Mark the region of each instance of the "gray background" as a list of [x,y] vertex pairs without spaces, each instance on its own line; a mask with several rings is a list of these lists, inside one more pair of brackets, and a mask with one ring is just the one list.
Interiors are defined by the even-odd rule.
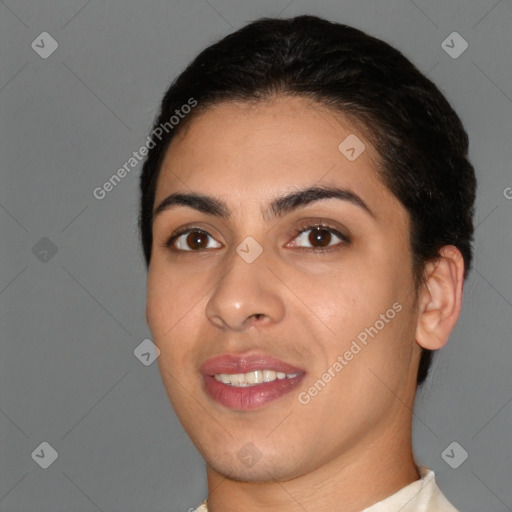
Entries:
[[[480,179],[476,218],[475,267],[467,283],[462,316],[447,347],[439,354],[429,381],[418,397],[414,419],[414,446],[418,462],[435,469],[441,489],[462,512],[500,512],[512,510],[512,388],[511,384],[512,276],[510,269],[512,246],[512,174],[512,87],[511,83],[512,3],[508,0],[345,0],[261,0],[195,0],[143,2],[112,0],[38,1],[0,0],[0,116],[2,120],[0,210],[1,250],[0,289],[1,352],[0,359],[0,508],[3,512],[184,511],[196,506],[206,494],[204,464],[179,425],[165,395],[156,363],[145,367],[132,352],[150,334],[145,322],[145,270],[137,238],[138,166],[101,201],[92,195],[146,140],[155,111],[168,84],[203,47],[247,22],[261,16],[289,16],[308,13],[353,25],[396,46],[440,87],[463,120],[471,140],[470,156]],[[45,30],[59,43],[55,53],[43,60],[30,45]],[[453,470],[440,455],[455,440],[468,452],[468,460]],[[441,43],[456,30],[470,45],[456,60],[446,53]],[[58,458],[45,470],[30,455],[45,441],[58,452]],[[464,453],[456,447],[454,458]]]

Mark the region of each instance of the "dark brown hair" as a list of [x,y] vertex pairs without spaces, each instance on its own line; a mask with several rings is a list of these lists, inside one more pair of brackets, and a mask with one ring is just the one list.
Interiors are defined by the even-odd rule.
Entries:
[[[397,50],[383,41],[368,35],[358,29],[312,16],[299,16],[291,19],[260,19],[249,24],[202,51],[176,79],[165,94],[153,130],[169,122],[170,116],[193,98],[198,104],[179,124],[167,130],[149,151],[140,178],[141,196],[139,226],[145,261],[149,267],[152,244],[152,217],[157,179],[166,150],[174,135],[196,116],[214,104],[232,100],[253,101],[269,98],[279,94],[305,96],[317,101],[356,120],[366,128],[368,138],[377,150],[382,160],[381,179],[408,211],[411,221],[410,236],[417,290],[422,281],[425,262],[438,257],[440,247],[453,244],[460,250],[464,259],[466,278],[472,262],[473,213],[476,185],[474,169],[468,159],[468,137],[459,118],[437,87]],[[423,349],[417,381],[420,385],[425,379],[431,363],[432,351]]]

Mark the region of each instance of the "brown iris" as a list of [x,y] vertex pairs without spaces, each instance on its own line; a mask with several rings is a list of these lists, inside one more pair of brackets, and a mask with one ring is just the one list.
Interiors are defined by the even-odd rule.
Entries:
[[199,232],[190,232],[186,238],[186,242],[190,248],[195,249],[203,249],[207,247],[208,241],[208,236],[204,233]]
[[326,229],[321,227],[313,228],[307,240],[314,246],[318,244],[317,246],[321,246],[321,247],[329,245],[331,239],[331,235],[330,231]]

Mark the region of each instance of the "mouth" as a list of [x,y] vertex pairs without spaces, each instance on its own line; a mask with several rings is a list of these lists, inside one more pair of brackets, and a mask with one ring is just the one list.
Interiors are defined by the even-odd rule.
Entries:
[[209,359],[202,365],[200,370],[205,386],[205,391],[213,400],[230,409],[241,410],[250,410],[260,408],[288,394],[299,385],[306,373],[305,371],[282,361],[268,356],[259,354],[241,355],[226,354]]

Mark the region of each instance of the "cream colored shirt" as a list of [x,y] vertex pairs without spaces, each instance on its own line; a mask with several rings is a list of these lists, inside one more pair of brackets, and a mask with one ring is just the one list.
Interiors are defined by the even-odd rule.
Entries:
[[[427,468],[419,466],[420,479],[406,486],[392,495],[377,503],[363,510],[362,512],[458,512],[446,498],[438,487],[435,481],[435,475],[433,471]],[[208,512],[206,501],[197,508],[195,512]]]

